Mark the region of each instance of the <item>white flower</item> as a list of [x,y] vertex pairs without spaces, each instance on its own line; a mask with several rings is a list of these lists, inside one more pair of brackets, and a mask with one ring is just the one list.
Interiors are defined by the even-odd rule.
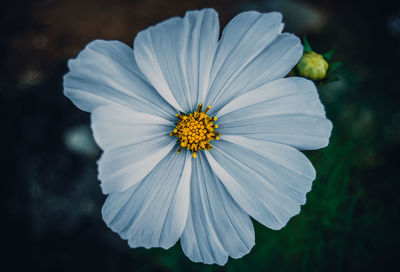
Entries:
[[[250,11],[239,14],[225,28],[219,41],[219,17],[213,9],[187,12],[184,18],[172,18],[140,32],[135,39],[133,49],[118,41],[93,41],[73,60],[68,63],[70,71],[64,78],[64,93],[78,108],[91,113],[91,122],[95,140],[104,152],[98,162],[99,178],[102,190],[108,197],[102,209],[104,221],[133,247],[155,247],[170,248],[180,239],[183,251],[194,262],[225,264],[229,256],[239,258],[248,253],[255,243],[253,224],[250,217],[274,230],[283,228],[292,216],[298,214],[316,175],[313,166],[299,150],[317,149],[327,146],[332,128],[312,82],[303,78],[283,78],[299,60],[302,54],[302,47],[298,38],[291,34],[281,34],[283,27],[281,14]],[[212,107],[205,114],[207,104]],[[185,147],[179,155],[180,146]]]

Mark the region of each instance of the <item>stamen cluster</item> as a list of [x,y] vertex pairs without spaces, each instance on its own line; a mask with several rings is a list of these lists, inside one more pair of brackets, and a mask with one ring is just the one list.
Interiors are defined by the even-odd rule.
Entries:
[[202,110],[202,104],[199,104],[196,111],[187,115],[183,113],[179,115],[179,114],[176,115],[179,121],[177,123],[175,128],[172,133],[169,134],[172,136],[176,136],[181,145],[177,153],[179,154],[184,147],[193,152],[192,157],[197,159],[197,151],[202,150],[208,150],[212,149],[212,144],[211,146],[210,141],[215,140],[219,140],[220,134],[214,129],[218,129],[218,125],[213,123],[217,120],[217,117],[211,117],[206,114],[211,107],[207,106],[203,113]]

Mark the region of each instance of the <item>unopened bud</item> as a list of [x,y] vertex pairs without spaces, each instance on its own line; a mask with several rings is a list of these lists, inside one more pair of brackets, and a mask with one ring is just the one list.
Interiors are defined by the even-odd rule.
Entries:
[[326,77],[326,72],[328,69],[328,64],[321,54],[316,53],[313,51],[309,51],[311,52],[305,52],[300,60],[296,66],[300,76],[302,76],[308,78],[312,80],[320,80]]

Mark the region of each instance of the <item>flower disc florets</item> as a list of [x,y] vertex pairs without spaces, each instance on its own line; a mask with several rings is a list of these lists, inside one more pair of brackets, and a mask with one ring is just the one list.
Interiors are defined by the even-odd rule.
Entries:
[[206,114],[211,107],[207,106],[203,113],[202,110],[202,104],[199,104],[197,109],[195,112],[188,114],[181,113],[176,115],[179,121],[177,123],[175,128],[172,133],[169,134],[172,136],[176,136],[181,145],[177,153],[179,154],[184,147],[193,152],[193,158],[197,158],[197,151],[202,150],[208,150],[212,149],[212,144],[211,146],[210,141],[215,140],[219,140],[220,135],[216,130],[219,126],[213,122],[217,121],[217,117],[211,117]]

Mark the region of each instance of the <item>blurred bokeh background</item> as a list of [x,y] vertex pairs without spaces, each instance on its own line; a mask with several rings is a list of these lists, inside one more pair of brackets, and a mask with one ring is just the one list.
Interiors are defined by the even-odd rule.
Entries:
[[[400,42],[400,8],[394,1],[264,0],[235,1],[187,0],[117,0],[16,0],[1,2],[1,28],[0,96],[2,153],[1,158],[1,203],[2,268],[12,265],[6,271],[123,271],[383,271],[397,267],[399,255],[400,162],[400,86],[399,82]],[[67,60],[75,56],[92,39],[116,39],[131,45],[137,32],[172,16],[183,16],[186,10],[212,7],[218,10],[222,26],[238,13],[245,10],[271,11],[276,10],[283,12],[287,31],[307,36],[315,51],[323,53],[335,47],[334,60],[345,62],[339,73],[341,80],[324,86],[318,90],[334,127],[330,145],[324,149],[306,153],[316,167],[318,175],[300,215],[293,218],[282,231],[273,231],[256,223],[256,244],[251,253],[238,260],[230,259],[225,267],[192,264],[183,254],[179,243],[169,250],[155,249],[132,249],[103,223],[100,210],[105,197],[101,192],[97,178],[96,161],[101,153],[92,138],[89,126],[89,114],[78,110],[62,93],[62,77],[67,71]]]

